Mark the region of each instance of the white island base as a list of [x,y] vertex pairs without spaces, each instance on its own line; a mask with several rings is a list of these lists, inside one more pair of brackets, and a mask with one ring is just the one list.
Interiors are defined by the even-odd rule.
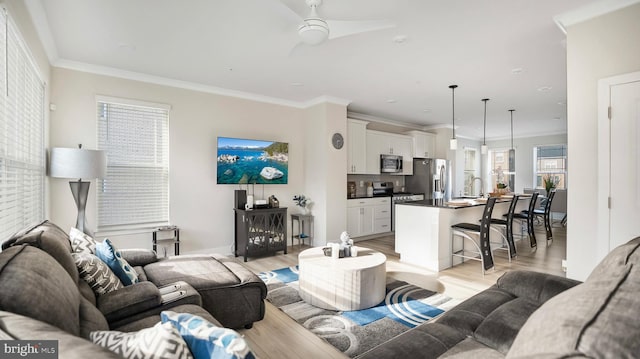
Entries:
[[[395,209],[396,213],[395,232],[395,251],[400,254],[400,261],[422,267],[435,272],[441,271],[452,266],[451,246],[451,225],[462,222],[478,223],[486,206],[480,205],[454,208],[441,206],[423,205],[418,202],[404,204],[396,204]],[[503,218],[503,214],[507,213],[511,201],[495,202],[492,218]],[[523,210],[529,201],[520,200],[515,211]],[[462,259],[456,258],[455,264],[459,264]],[[491,233],[492,238],[499,234]]]

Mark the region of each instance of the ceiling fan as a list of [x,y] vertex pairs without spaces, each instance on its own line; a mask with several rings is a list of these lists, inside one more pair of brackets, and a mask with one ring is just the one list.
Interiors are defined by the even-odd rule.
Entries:
[[393,22],[386,20],[373,20],[355,21],[333,20],[325,19],[318,15],[318,9],[322,3],[322,0],[304,0],[311,11],[305,16],[299,14],[292,8],[289,9],[296,14],[296,20],[299,24],[298,29],[299,38],[302,43],[310,45],[318,45],[328,40],[369,31],[374,31],[393,27],[397,26]]

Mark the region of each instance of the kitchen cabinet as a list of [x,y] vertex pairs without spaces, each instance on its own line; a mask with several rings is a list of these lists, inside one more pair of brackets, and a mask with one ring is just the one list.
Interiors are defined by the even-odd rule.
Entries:
[[348,154],[347,163],[348,165],[347,174],[366,174],[366,126],[369,122],[352,119],[347,119],[347,150]]
[[418,158],[435,158],[435,135],[433,134],[421,131],[411,131],[407,133],[412,137],[413,143],[413,157]]
[[413,140],[411,136],[390,133],[371,130],[367,130],[366,135],[366,166],[368,174],[380,174],[380,154],[388,154],[399,155],[403,157],[403,171],[397,175],[413,175]]
[[347,230],[352,238],[375,234],[391,232],[391,197],[378,197],[376,198],[371,198],[351,199],[347,201]]

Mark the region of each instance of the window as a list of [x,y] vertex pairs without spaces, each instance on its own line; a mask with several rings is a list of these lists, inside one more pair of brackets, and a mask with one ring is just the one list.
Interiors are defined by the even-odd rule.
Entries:
[[45,85],[20,33],[10,17],[4,10],[0,16],[0,240],[6,239],[17,231],[44,218],[44,187],[45,165],[44,132],[44,101]]
[[97,100],[98,122],[98,148],[107,151],[107,176],[98,182],[98,231],[148,228],[169,223],[169,106],[99,96]]
[[491,190],[496,190],[498,182],[509,186],[513,192],[513,185],[515,177],[515,171],[510,171],[509,156],[509,149],[495,149],[489,151],[489,162],[491,178]]
[[477,176],[477,172],[476,149],[469,149],[465,148],[464,151],[464,195],[473,195],[476,193],[482,193],[484,189],[480,188],[476,191],[474,191],[474,180]]
[[566,188],[567,184],[566,180],[567,174],[567,145],[550,145],[548,146],[539,146],[534,148],[534,181],[536,188],[544,188],[543,180],[547,175],[556,184],[556,188],[561,189]]

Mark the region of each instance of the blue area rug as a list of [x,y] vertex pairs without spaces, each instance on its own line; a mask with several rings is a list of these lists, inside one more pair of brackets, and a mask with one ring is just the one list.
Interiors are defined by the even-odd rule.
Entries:
[[268,291],[267,300],[306,328],[322,338],[349,357],[354,357],[416,326],[428,321],[456,305],[458,301],[441,294],[401,281],[392,280],[386,284],[386,298],[375,307],[356,311],[333,311],[315,307],[304,302],[298,294],[298,266],[260,273],[260,277],[267,285]]

